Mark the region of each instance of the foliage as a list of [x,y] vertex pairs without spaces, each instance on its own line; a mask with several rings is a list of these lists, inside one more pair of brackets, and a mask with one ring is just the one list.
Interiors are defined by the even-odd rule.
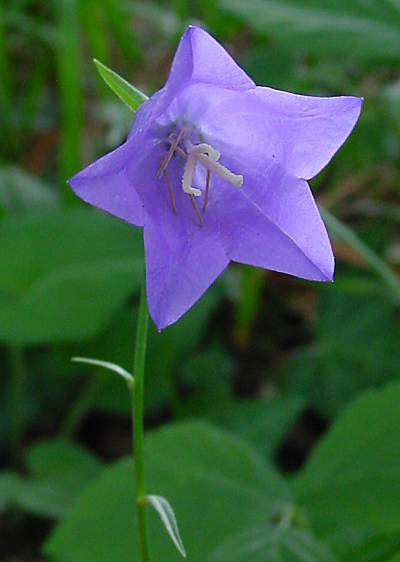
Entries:
[[[319,445],[301,473],[290,486],[254,449],[240,440],[202,423],[187,422],[168,426],[151,434],[148,439],[148,470],[150,490],[169,494],[176,512],[190,560],[280,561],[285,560],[298,561],[308,559],[325,562],[343,559],[363,562],[365,551],[370,552],[372,539],[376,543],[383,535],[400,536],[399,458],[397,449],[393,447],[400,421],[399,409],[400,386],[389,387],[384,390],[367,393],[354,403],[341,417]],[[128,559],[130,551],[136,552],[135,536],[129,532],[131,520],[135,517],[133,505],[133,466],[127,458],[104,470],[103,475],[85,490],[73,510],[56,529],[45,549],[57,562]],[[154,551],[161,557],[172,561],[179,558],[152,518],[151,534]],[[393,554],[398,543],[392,540],[386,556]],[[109,533],[116,539],[110,544]]]

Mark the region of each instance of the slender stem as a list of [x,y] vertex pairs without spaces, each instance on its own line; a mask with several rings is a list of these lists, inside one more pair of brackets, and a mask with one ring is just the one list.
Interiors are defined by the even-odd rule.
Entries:
[[13,456],[17,462],[21,452],[23,436],[24,436],[26,420],[26,371],[23,350],[20,346],[15,345],[10,348],[11,385],[12,393],[11,406],[12,410],[11,414],[12,418],[12,436]]
[[133,437],[134,456],[136,479],[136,504],[140,545],[141,549],[143,562],[150,562],[147,523],[147,502],[144,463],[144,384],[144,372],[147,341],[148,321],[148,315],[146,299],[145,282],[143,281],[141,292],[136,337],[134,363],[134,382],[131,389],[132,405],[132,417],[134,426]]

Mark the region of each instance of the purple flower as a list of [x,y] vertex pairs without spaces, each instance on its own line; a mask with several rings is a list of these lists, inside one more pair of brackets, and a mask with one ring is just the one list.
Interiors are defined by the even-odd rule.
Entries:
[[333,279],[334,259],[327,233],[306,180],[316,175],[329,161],[348,136],[359,117],[362,100],[356,97],[308,97],[257,86],[206,31],[196,27],[189,27],[180,42],[166,85],[141,106],[126,142],[73,177],[69,182],[75,193],[85,201],[134,225],[144,227],[147,294],[150,313],[159,330],[173,323],[194,304],[232,260],[313,280],[328,281]]

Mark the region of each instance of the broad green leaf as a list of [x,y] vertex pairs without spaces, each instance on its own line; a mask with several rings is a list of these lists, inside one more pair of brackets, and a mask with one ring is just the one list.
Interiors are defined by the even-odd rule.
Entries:
[[386,387],[383,391],[368,392],[352,404],[339,419],[328,434],[316,448],[302,473],[295,481],[295,488],[300,504],[304,507],[318,535],[330,540],[338,550],[346,551],[351,545],[349,538],[350,533],[366,533],[367,539],[372,534],[378,535],[400,533],[400,448],[398,436],[398,429],[400,425],[400,385]]
[[81,363],[102,368],[108,370],[117,374],[125,380],[129,385],[133,383],[133,375],[118,365],[114,363],[89,358],[81,357],[73,357],[72,360],[74,362]]
[[[148,489],[157,491],[161,496],[168,496],[174,509],[185,544],[191,562],[203,562],[209,559],[213,550],[225,540],[247,528],[251,528],[272,520],[290,500],[285,483],[248,445],[204,424],[198,423],[183,423],[169,426],[150,434],[147,440],[146,458]],[[103,476],[85,490],[73,510],[55,530],[45,546],[45,552],[55,562],[119,562],[139,557],[134,508],[134,472],[132,462],[127,458],[104,470]],[[150,543],[155,558],[175,562],[182,559],[167,535],[160,532],[158,516],[150,512]]]
[[29,475],[25,477],[12,473],[0,473],[0,512],[10,508],[16,509],[47,518],[59,518],[64,516],[70,509],[82,489],[101,472],[102,464],[100,460],[84,448],[69,442],[55,439],[36,443],[28,450],[26,461]]
[[175,413],[182,417],[209,419],[215,422],[218,415],[231,405],[234,400],[232,385],[234,373],[234,362],[227,352],[212,345],[203,351],[196,353],[182,364],[182,371],[179,375],[179,382],[185,389],[184,399],[180,401]]
[[113,91],[134,113],[148,98],[144,93],[129,83],[115,72],[94,58],[94,62],[101,76],[106,83]]
[[344,530],[343,534],[339,540],[336,535],[331,542],[337,542],[345,545],[345,552],[340,553],[342,562],[392,562],[392,556],[400,551],[400,533],[391,534],[385,533],[377,535],[373,531],[363,532],[358,532],[348,528]]
[[186,559],[186,553],[184,545],[180,535],[178,526],[175,514],[171,506],[167,500],[161,496],[155,495],[148,495],[147,499],[149,503],[157,512],[165,528],[171,539],[182,556]]
[[216,548],[211,557],[210,562],[310,562],[338,562],[338,560],[326,546],[321,544],[307,531],[300,529],[282,526],[275,526],[264,524],[264,525],[251,529],[229,539]]
[[305,400],[298,396],[276,396],[278,397],[252,399],[236,401],[225,407],[221,408],[214,418],[215,422],[234,432],[253,444],[261,454],[272,457],[278,447],[298,417],[305,405]]
[[86,449],[74,443],[65,440],[57,439],[51,439],[44,441],[40,441],[31,446],[27,453],[26,464],[32,476],[38,479],[63,478],[70,483],[76,481],[79,487],[94,475],[98,474],[102,464],[99,459]]
[[325,287],[321,295],[313,342],[298,351],[284,362],[282,376],[284,388],[291,393],[303,395],[325,416],[332,416],[339,412],[357,393],[366,388],[380,386],[400,379],[399,362],[400,356],[399,345],[400,331],[396,308],[380,295],[370,293],[348,294],[334,286]]
[[0,340],[10,343],[37,344],[52,341],[74,341],[90,337],[103,328],[129,295],[139,287],[143,261],[141,236],[139,232],[122,223],[93,211],[84,209],[35,213],[4,219],[0,224]]
[[24,480],[24,485],[17,499],[17,506],[21,509],[42,516],[58,518],[63,516],[69,511],[81,490],[92,480],[98,476],[102,468],[102,464],[100,460],[87,450],[80,446],[64,440],[53,439],[36,443],[28,450],[26,462],[31,476]]
[[323,209],[322,214],[330,232],[332,233],[333,237],[346,243],[358,252],[365,260],[368,264],[382,279],[391,291],[398,302],[400,302],[400,280],[390,268],[357,236],[353,230],[333,216],[327,211]]
[[72,507],[76,495],[70,492],[66,486],[59,482],[50,481],[38,479],[25,479],[22,484],[14,507],[22,511],[36,516],[54,519],[58,519],[64,517]]
[[298,51],[309,52],[315,54],[343,55],[364,59],[400,59],[400,11],[391,0],[367,1],[360,0],[288,0],[220,0],[220,5],[224,10],[241,18],[258,33],[272,38],[287,48],[291,46]]

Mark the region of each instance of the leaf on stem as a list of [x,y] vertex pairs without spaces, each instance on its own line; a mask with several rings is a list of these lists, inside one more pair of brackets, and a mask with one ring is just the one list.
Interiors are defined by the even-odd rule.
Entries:
[[186,551],[181,538],[179,531],[175,514],[170,504],[164,497],[156,495],[148,495],[147,498],[148,502],[152,505],[158,514],[168,533],[176,547],[182,556],[186,559]]
[[111,89],[134,113],[148,98],[144,93],[129,83],[115,72],[96,59],[93,60],[102,78]]
[[124,369],[120,366],[114,363],[109,362],[90,358],[80,357],[73,357],[71,360],[74,362],[82,363],[100,367],[104,368],[113,372],[120,376],[130,385],[133,383],[134,379],[131,373]]

